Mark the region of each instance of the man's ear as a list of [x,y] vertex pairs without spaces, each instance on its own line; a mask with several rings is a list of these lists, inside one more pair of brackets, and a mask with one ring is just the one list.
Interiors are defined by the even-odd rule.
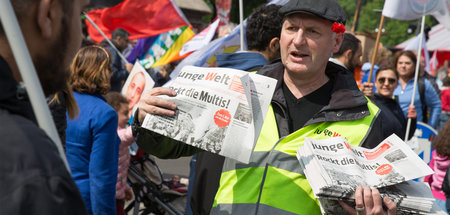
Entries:
[[350,49],[346,50],[344,53],[344,57],[345,55],[346,59],[350,61],[353,56],[353,51]]
[[279,46],[280,48],[279,39],[280,38],[276,37],[272,39],[269,44],[269,49],[272,53],[275,52],[279,52]]
[[42,37],[47,39],[51,38],[56,29],[55,29],[58,24],[60,24],[60,20],[58,18],[58,10],[60,10],[58,3],[58,1],[54,0],[39,0],[37,14],[37,23]]
[[332,50],[332,53],[334,53],[338,51],[339,51],[339,49],[342,43],[344,38],[344,34],[342,33],[338,33],[340,34],[336,34],[334,38],[335,42]]
[[270,61],[271,61],[276,59],[280,57],[280,52],[279,48],[280,48],[279,38],[277,37],[276,37],[271,40],[267,49],[269,53],[268,52],[268,57],[271,58],[267,60]]

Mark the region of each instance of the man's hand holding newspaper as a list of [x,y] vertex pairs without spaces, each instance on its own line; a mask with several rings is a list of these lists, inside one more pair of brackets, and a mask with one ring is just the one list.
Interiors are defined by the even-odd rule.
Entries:
[[[343,214],[342,207],[352,214],[386,214],[379,210],[382,203],[382,198],[389,197],[398,207],[396,214],[429,214],[435,204],[429,187],[424,183],[410,180],[425,176],[434,173],[398,136],[392,135],[373,149],[368,149],[351,145],[344,137],[338,137],[320,140],[305,138],[305,144],[298,148],[297,154],[300,164],[316,198],[318,198],[324,214]],[[391,201],[385,199],[384,205],[388,215],[393,209]],[[334,200],[341,200],[341,207]]]
[[159,97],[163,95],[172,97],[176,96],[176,92],[172,89],[164,87],[159,87],[155,88],[152,88],[143,92],[138,107],[139,112],[138,116],[138,120],[141,124],[147,114],[161,115],[170,117],[174,116],[176,107],[175,103],[169,100]]

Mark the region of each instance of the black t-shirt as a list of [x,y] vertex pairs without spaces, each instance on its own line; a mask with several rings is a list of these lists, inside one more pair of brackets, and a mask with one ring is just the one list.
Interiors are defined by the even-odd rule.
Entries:
[[303,97],[298,99],[291,92],[283,81],[283,92],[286,100],[289,117],[289,129],[291,133],[303,127],[308,120],[309,120],[318,112],[325,106],[329,103],[331,96],[331,91],[333,86],[330,80],[326,83],[318,89]]

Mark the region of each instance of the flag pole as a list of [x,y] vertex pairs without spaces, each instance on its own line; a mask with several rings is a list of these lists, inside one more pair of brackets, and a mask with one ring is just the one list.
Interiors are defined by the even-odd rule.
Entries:
[[22,78],[36,118],[40,128],[44,130],[52,141],[53,141],[64,164],[70,174],[70,169],[58,134],[52,117],[44,96],[35,68],[28,50],[14,11],[12,6],[9,0],[6,1],[0,1],[0,20],[8,40],[20,73]]
[[104,33],[95,23],[87,14],[88,13],[84,13],[84,14],[87,19],[94,27],[105,39],[110,45],[118,54],[119,56],[125,64],[129,63],[128,61],[122,54],[115,46],[112,42]]
[[239,0],[239,10],[240,26],[240,47],[241,51],[244,51],[244,35],[243,18],[243,0]]
[[376,40],[372,57],[371,61],[371,65],[369,73],[368,81],[366,82],[371,83],[373,71],[375,59],[376,57],[379,45],[381,34],[384,22],[384,15],[382,15],[381,18],[377,34],[377,36]]
[[354,16],[354,17],[351,30],[353,32],[355,32],[356,28],[356,24],[358,20],[360,8],[361,6],[361,0],[358,0],[357,6],[356,9]]
[[[416,66],[415,71],[414,81],[413,90],[411,98],[410,106],[415,104],[414,103],[414,102],[416,91],[418,81],[419,73],[420,61],[422,49],[424,32],[425,20],[425,15],[422,16],[422,17],[420,33],[419,46],[418,50]],[[405,143],[408,139],[412,119],[408,117],[407,124],[405,135]]]

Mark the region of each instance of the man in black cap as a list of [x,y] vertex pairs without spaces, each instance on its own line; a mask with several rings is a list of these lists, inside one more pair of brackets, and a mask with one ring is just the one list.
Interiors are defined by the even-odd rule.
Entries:
[[[318,200],[314,196],[311,188],[301,170],[296,157],[296,149],[304,143],[304,138],[324,139],[334,136],[344,136],[352,145],[360,145],[371,148],[382,141],[381,123],[377,117],[379,109],[365,98],[356,85],[351,74],[342,67],[328,61],[332,53],[338,51],[343,39],[345,16],[342,7],[334,0],[291,0],[279,10],[284,18],[280,39],[280,48],[281,60],[263,67],[258,73],[279,80],[257,143],[251,156],[250,163],[246,164],[227,158],[223,166],[219,188],[210,214],[321,214]],[[175,103],[153,96],[160,95],[176,96],[175,92],[164,87],[147,92],[140,105],[137,120],[142,123],[146,113],[174,116]],[[383,213],[381,197],[377,190],[366,187],[358,187],[355,193],[356,207],[354,208],[342,203],[345,210],[352,214],[366,214]],[[196,151],[192,147],[182,144],[177,144],[153,134],[151,148],[153,153],[163,157],[168,155],[177,156],[187,155]],[[133,126],[138,144],[145,146],[148,142],[139,141],[148,138],[148,133],[142,132],[137,121]],[[389,209],[388,214],[395,214],[396,206],[387,198],[384,202]]]

